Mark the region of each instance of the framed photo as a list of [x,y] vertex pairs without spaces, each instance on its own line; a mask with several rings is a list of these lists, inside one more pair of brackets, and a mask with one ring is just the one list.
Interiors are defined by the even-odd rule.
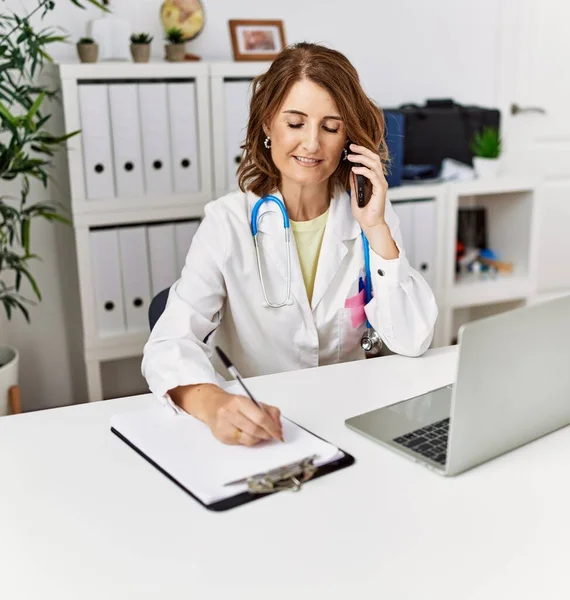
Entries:
[[234,60],[239,61],[260,61],[273,60],[286,45],[284,32],[283,21],[279,20],[230,20],[229,24],[232,41]]

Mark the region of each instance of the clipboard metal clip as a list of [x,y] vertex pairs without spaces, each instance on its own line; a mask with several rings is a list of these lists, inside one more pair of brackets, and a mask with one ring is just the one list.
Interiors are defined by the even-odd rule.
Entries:
[[282,466],[266,473],[256,475],[237,481],[232,482],[225,485],[230,485],[242,483],[247,483],[249,492],[255,494],[264,494],[287,490],[296,492],[300,490],[303,483],[311,478],[317,472],[317,467],[313,463],[317,455],[314,455],[297,462]]

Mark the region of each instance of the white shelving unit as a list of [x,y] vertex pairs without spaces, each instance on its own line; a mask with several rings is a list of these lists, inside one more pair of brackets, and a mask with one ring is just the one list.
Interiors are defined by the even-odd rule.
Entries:
[[[62,107],[65,133],[81,129],[80,85],[112,85],[159,83],[164,85],[189,83],[194,93],[188,96],[188,105],[195,109],[189,111],[188,118],[195,118],[195,156],[186,158],[185,168],[194,169],[197,183],[194,191],[161,195],[155,193],[89,198],[86,184],[86,168],[82,136],[75,136],[69,139],[65,175],[69,183],[68,207],[70,211],[74,234],[73,249],[75,253],[79,290],[80,314],[80,335],[86,374],[88,399],[92,401],[102,399],[101,363],[141,355],[144,344],[148,338],[148,327],[142,324],[138,330],[115,333],[102,333],[98,325],[92,254],[90,240],[92,232],[101,228],[168,223],[202,218],[204,205],[213,198],[210,117],[209,65],[201,63],[173,63],[158,62],[143,64],[121,63],[73,64],[52,65],[46,69],[45,76],[56,80],[62,91]],[[139,106],[135,103],[124,108],[138,114]],[[149,298],[139,309],[147,315]],[[172,151],[172,175],[176,157]],[[115,165],[115,183],[117,178],[117,165]]]
[[[536,274],[537,262],[536,241],[537,233],[536,220],[537,182],[532,179],[505,177],[496,179],[447,184],[446,205],[447,218],[445,230],[447,250],[444,267],[444,297],[440,307],[442,342],[447,345],[455,340],[460,325],[464,322],[530,302],[536,291]],[[513,263],[513,272],[490,277],[486,274],[455,274],[455,247],[457,235],[458,211],[463,207],[484,207],[486,211],[487,246],[499,255],[500,260]]]
[[[148,338],[148,327],[142,326],[134,331],[102,334],[98,325],[92,254],[90,238],[92,232],[106,228],[121,228],[138,225],[147,226],[201,218],[205,203],[236,188],[235,173],[242,152],[240,146],[245,136],[251,79],[267,69],[269,63],[178,63],[153,62],[145,64],[113,63],[53,65],[46,70],[46,75],[56,79],[61,87],[64,130],[69,132],[81,129],[79,91],[81,85],[101,83],[107,85],[192,82],[195,93],[188,109],[188,119],[195,118],[196,156],[192,158],[198,184],[195,190],[183,193],[116,195],[95,199],[88,197],[82,135],[69,139],[63,177],[69,184],[68,205],[73,225],[73,240],[62,252],[73,255],[78,278],[78,300],[80,315],[76,334],[81,338],[71,346],[80,349],[87,379],[88,400],[102,400],[101,364],[106,362],[141,356],[144,344]],[[397,210],[410,203],[433,202],[431,243],[429,277],[440,311],[433,346],[449,344],[460,324],[490,311],[498,311],[532,297],[535,287],[535,261],[533,215],[535,198],[533,182],[516,179],[502,178],[494,181],[453,184],[406,185],[389,190],[388,196]],[[455,243],[458,208],[468,203],[478,203],[487,207],[490,246],[500,252],[504,260],[515,260],[519,268],[517,274],[494,281],[457,280],[455,276]],[[146,304],[141,310],[148,311]]]

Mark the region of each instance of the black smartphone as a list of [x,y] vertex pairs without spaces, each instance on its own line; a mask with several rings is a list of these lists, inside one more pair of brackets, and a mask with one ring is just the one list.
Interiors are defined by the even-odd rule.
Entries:
[[[366,205],[367,201],[365,197],[365,176],[358,174],[356,176],[356,182],[357,204],[359,208],[363,208]],[[358,163],[355,163],[354,166],[361,167],[362,165]]]

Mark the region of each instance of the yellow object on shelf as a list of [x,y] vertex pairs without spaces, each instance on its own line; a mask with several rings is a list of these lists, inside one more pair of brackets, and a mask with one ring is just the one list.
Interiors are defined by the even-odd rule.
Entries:
[[181,30],[186,40],[190,40],[194,38],[203,30],[204,24],[204,11],[200,0],[165,0],[161,7],[160,13],[161,21],[165,31],[172,28],[177,28]]

